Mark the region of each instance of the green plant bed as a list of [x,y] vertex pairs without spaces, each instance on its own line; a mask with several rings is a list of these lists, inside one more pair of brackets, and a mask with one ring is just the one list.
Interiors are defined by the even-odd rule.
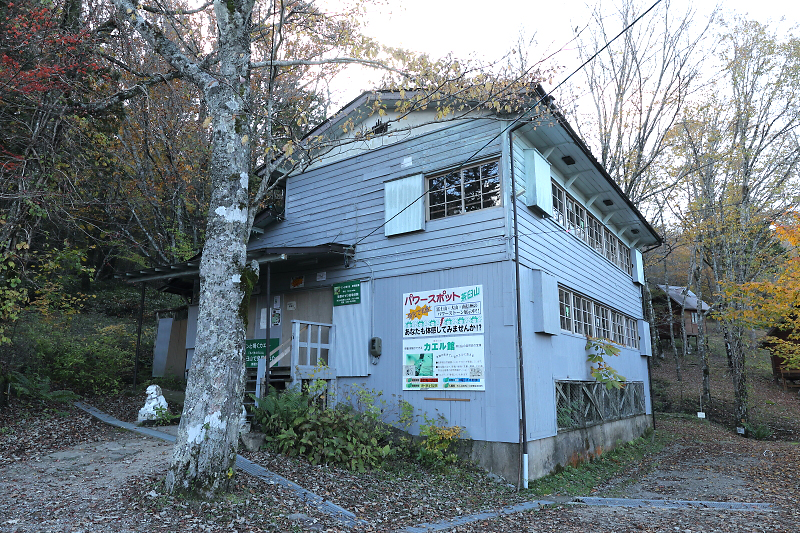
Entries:
[[399,416],[394,426],[386,423],[384,417],[392,410],[380,398],[381,393],[356,387],[345,400],[355,399],[355,405],[343,402],[334,408],[327,408],[322,400],[325,383],[317,380],[305,392],[293,389],[281,391],[271,388],[265,397],[256,399],[252,411],[254,426],[266,435],[266,446],[276,452],[287,455],[305,457],[313,464],[326,464],[339,466],[361,472],[382,467],[389,459],[400,458],[404,461],[418,463],[433,471],[456,463],[455,446],[463,431],[458,426],[446,426],[446,420],[425,418],[425,423],[420,426],[421,437],[413,437],[406,432],[413,419],[413,410],[407,402],[399,402],[397,406]]

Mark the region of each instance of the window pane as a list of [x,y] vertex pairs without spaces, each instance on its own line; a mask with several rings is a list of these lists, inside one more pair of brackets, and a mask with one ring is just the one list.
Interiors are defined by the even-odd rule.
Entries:
[[446,216],[451,216],[460,214],[462,211],[462,206],[461,202],[448,202],[446,205]]
[[499,178],[499,162],[492,162],[481,165],[477,165],[432,178],[429,181],[428,204],[429,219],[433,219],[455,215],[501,204],[501,194]]
[[445,184],[446,200],[448,203],[453,202],[457,202],[460,204],[462,196],[460,178],[458,173],[452,173],[444,176]]
[[481,209],[481,199],[479,195],[475,196],[467,195],[465,199],[464,207],[466,212],[476,211]]
[[[481,182],[483,189],[483,207],[493,207],[500,204],[500,176],[497,172],[497,163],[493,163],[489,165],[484,165],[484,170]],[[486,171],[486,167],[490,167],[490,172]]]
[[481,187],[479,167],[474,167],[463,170],[464,182],[463,188],[464,192],[464,198],[465,212],[473,211],[481,209]]
[[444,177],[438,177],[429,180],[429,205],[434,206],[434,205],[443,204],[445,200],[444,183]]
[[445,206],[442,204],[430,207],[430,219],[432,220],[444,217],[445,215]]
[[553,217],[557,223],[563,226],[566,226],[565,216],[564,191],[559,188],[554,182],[552,185],[553,207]]
[[571,304],[571,293],[562,289],[559,289],[559,300],[560,316],[561,328],[565,330],[572,331]]
[[481,171],[482,179],[499,179],[499,173],[498,171],[499,167],[498,162],[492,162],[481,166]]
[[479,167],[470,167],[472,168],[467,168],[463,170],[463,175],[465,184],[468,182],[480,181],[480,171]]

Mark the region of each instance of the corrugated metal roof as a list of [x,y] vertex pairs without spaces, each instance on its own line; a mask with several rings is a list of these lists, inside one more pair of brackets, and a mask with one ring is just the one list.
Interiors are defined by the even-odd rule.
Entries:
[[680,286],[676,286],[658,285],[659,288],[668,294],[673,301],[683,306],[685,310],[696,311],[698,310],[698,301],[702,306],[702,312],[708,312],[711,308],[707,303],[698,300],[698,297],[690,290],[688,288]]
[[[288,261],[295,259],[307,259],[332,255],[339,257],[343,257],[348,254],[352,254],[353,246],[334,243],[304,247],[265,247],[249,249],[247,253],[248,261],[256,260],[260,264],[271,262]],[[115,277],[137,283],[139,282],[156,281],[180,278],[192,278],[199,275],[200,257],[199,254],[188,261],[169,265],[159,266],[147,269],[116,274]]]

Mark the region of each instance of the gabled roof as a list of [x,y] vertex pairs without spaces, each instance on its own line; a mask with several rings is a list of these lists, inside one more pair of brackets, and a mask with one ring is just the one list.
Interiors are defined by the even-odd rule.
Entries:
[[604,215],[603,223],[614,224],[636,247],[645,246],[656,246],[662,243],[661,237],[601,164],[593,155],[588,147],[572,127],[544,89],[537,86],[539,100],[548,105],[552,116],[552,120],[520,121],[521,125],[515,126],[516,132],[523,135],[541,154],[546,155],[552,167],[556,168],[568,181],[570,190],[577,190],[592,205]]
[[711,308],[708,304],[698,299],[698,298],[692,291],[685,287],[679,286],[658,285],[659,288],[669,295],[670,298],[679,305],[683,305],[685,310],[694,311],[698,311],[698,301],[702,308],[702,312],[707,313]]
[[[552,167],[568,180],[568,192],[581,196],[601,214],[602,222],[616,227],[634,247],[649,247],[661,244],[661,237],[603,167],[544,90],[539,85],[531,95],[531,104],[539,103],[550,110],[551,118],[532,120],[523,117],[513,128],[514,133],[524,137],[541,153],[547,157]],[[403,99],[398,91],[369,91],[361,94],[309,132],[306,136],[340,136],[344,125],[349,121],[350,128],[372,119],[375,114],[374,103],[378,100],[387,104],[387,111],[393,110],[391,103]],[[408,124],[405,128],[414,128],[421,133],[430,130],[430,125],[422,128]],[[408,136],[402,136],[387,144],[404,141]],[[406,91],[404,97],[414,96],[414,91]],[[510,123],[518,114],[505,117]],[[391,128],[388,137],[393,136]],[[443,122],[440,127],[448,126]]]
[[[603,222],[615,225],[634,246],[656,246],[662,242],[661,237],[593,155],[588,147],[570,125],[543,88],[537,87],[531,98],[531,104],[541,102],[543,107],[549,108],[553,116],[549,119],[531,121],[523,118],[513,129],[517,135],[523,135],[538,151],[547,156],[552,166],[569,180],[570,192],[577,191],[605,216]],[[346,105],[342,109],[309,132],[308,136],[323,135],[338,131],[349,119],[353,125],[361,123],[374,114],[373,105],[377,98],[386,104],[401,100],[400,92],[389,91],[371,91],[363,93]],[[509,115],[507,120],[512,121],[517,115]],[[564,162],[565,158],[575,163],[568,165]],[[406,97],[414,93],[408,90]]]

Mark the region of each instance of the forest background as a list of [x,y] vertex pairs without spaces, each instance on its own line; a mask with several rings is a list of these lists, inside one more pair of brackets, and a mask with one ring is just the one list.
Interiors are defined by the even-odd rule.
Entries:
[[[258,180],[254,168],[301,170],[326,141],[310,146],[306,134],[335,110],[335,81],[349,65],[371,66],[380,73],[376,88],[419,88],[422,100],[407,102],[407,111],[460,93],[462,105],[521,110],[526,105],[513,97],[536,82],[555,89],[556,101],[608,171],[665,238],[664,245],[645,254],[651,284],[686,285],[713,308],[700,322],[700,337],[711,319],[723,335],[735,393],[732,419],[746,423],[749,417],[747,360],[754,355],[764,329],[781,324],[794,333],[800,292],[796,248],[800,235],[797,217],[800,103],[800,42],[786,23],[764,23],[719,10],[698,14],[675,3],[625,1],[596,6],[557,51],[571,49],[586,66],[575,73],[559,65],[560,55],[542,55],[531,34],[521,33],[512,50],[500,59],[442,57],[385,46],[361,30],[368,7],[354,2],[332,11],[300,0],[266,3],[229,2],[232,29],[240,12],[253,11],[246,28],[251,69],[232,62],[232,73],[249,116],[241,134],[238,115],[220,116],[219,83],[207,72],[223,72],[226,29],[213,5],[135,4],[119,0],[55,0],[35,3],[0,0],[0,370],[4,379],[43,390],[52,382],[80,393],[113,391],[132,383],[136,334],[113,315],[138,306],[138,295],[111,282],[116,272],[188,260],[223,233],[207,215],[220,201],[214,153],[228,119],[243,149],[237,164],[249,172],[248,216],[237,231],[246,235],[256,210],[282,206],[282,195],[272,180]],[[776,347],[791,365],[800,363],[793,333]],[[705,342],[697,344],[704,375],[703,401],[712,401]],[[151,308],[176,306],[163,295]],[[631,28],[607,48],[602,47],[630,24]]]

